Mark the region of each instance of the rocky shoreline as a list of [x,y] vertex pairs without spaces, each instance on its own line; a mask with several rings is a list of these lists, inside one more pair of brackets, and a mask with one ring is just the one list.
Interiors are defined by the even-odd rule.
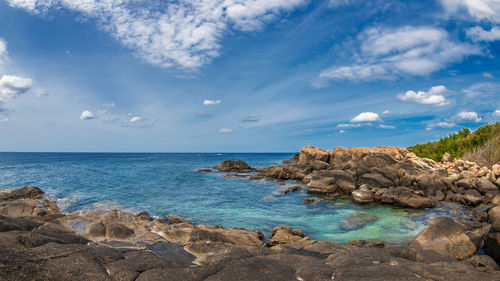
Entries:
[[[465,162],[452,162],[438,163],[417,157],[398,148],[350,149],[330,152],[306,146],[285,165],[254,169],[241,161],[225,161],[214,168],[252,179],[295,180],[306,183],[308,192],[330,196],[347,195],[361,204],[382,202],[420,208],[434,206],[438,201],[445,200],[460,202],[474,208],[477,215],[473,220],[462,221],[444,217],[435,219],[408,245],[386,247],[382,241],[353,241],[344,245],[328,241],[314,241],[299,230],[283,226],[275,227],[271,236],[266,238],[261,232],[243,229],[227,229],[220,226],[197,225],[178,217],[153,218],[145,212],[134,214],[117,210],[62,214],[55,203],[45,198],[42,190],[30,186],[0,194],[0,280],[500,280],[498,265],[500,250],[500,201],[497,170],[480,168]],[[471,190],[478,191],[480,200],[473,200],[466,193]],[[487,179],[496,189],[482,183]],[[283,193],[295,192],[295,187]],[[359,223],[353,218],[353,224]]]

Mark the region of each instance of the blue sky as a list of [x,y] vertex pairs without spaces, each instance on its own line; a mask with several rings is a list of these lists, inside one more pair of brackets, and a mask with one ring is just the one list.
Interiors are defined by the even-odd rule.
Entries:
[[302,145],[313,145],[329,149],[338,146],[406,146],[439,138],[464,127],[475,128],[500,119],[500,5],[497,0],[435,0],[429,1],[363,0],[260,0],[240,1],[228,0],[178,1],[112,0],[0,0],[0,151],[60,151],[199,152],[253,151],[268,152],[297,151]]

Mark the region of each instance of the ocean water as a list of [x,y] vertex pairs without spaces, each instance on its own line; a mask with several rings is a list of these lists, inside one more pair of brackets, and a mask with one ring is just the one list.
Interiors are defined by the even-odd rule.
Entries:
[[[261,231],[268,237],[276,225],[285,225],[303,230],[304,234],[318,240],[328,240],[342,242],[359,239],[382,240],[393,243],[405,243],[425,227],[429,219],[443,215],[455,217],[470,216],[469,212],[458,204],[448,203],[423,211],[384,205],[357,205],[347,199],[312,196],[303,190],[283,195],[276,190],[296,185],[293,181],[283,183],[242,179],[226,179],[223,172],[199,173],[197,169],[210,168],[224,160],[244,160],[253,167],[264,167],[279,163],[284,159],[291,157],[294,153],[268,153],[264,154],[250,153],[178,153],[155,154],[101,153],[0,153],[0,189],[9,189],[30,185],[38,186],[47,192],[49,198],[55,200],[63,212],[84,212],[95,209],[109,209],[116,208],[133,212],[146,211],[155,216],[160,217],[169,214],[187,218],[198,224],[219,225],[226,227],[240,227]],[[342,231],[338,224],[353,212],[363,212],[377,215],[377,221],[353,231]],[[322,200],[315,204],[304,204],[303,200],[309,197],[316,197]]]

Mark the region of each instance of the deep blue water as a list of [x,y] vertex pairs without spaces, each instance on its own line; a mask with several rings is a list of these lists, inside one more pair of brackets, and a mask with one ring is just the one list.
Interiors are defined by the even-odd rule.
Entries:
[[[239,227],[262,230],[268,237],[274,226],[285,225],[302,229],[306,235],[313,238],[341,242],[358,239],[378,239],[394,242],[404,242],[413,237],[424,227],[429,219],[441,215],[461,216],[465,210],[454,204],[441,205],[425,212],[389,206],[357,205],[345,199],[327,199],[317,204],[307,205],[303,203],[304,199],[311,196],[303,191],[282,195],[275,191],[297,184],[293,182],[281,183],[240,179],[225,179],[222,172],[203,173],[195,172],[199,169],[210,168],[224,160],[243,160],[255,167],[263,167],[280,163],[283,159],[291,157],[293,153],[260,154],[252,153],[161,154],[95,153],[0,153],[0,189],[8,189],[29,185],[38,186],[48,193],[49,198],[56,200],[63,212],[86,211],[97,208],[118,208],[133,212],[146,211],[155,216],[170,214],[185,217],[198,224],[219,225],[226,227]],[[358,211],[376,214],[379,219],[374,223],[354,231],[341,231],[337,224],[351,213]]]

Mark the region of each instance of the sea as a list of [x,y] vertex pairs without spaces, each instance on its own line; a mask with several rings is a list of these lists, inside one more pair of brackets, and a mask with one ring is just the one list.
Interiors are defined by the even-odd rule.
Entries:
[[[300,229],[308,236],[316,240],[327,240],[343,243],[352,240],[382,240],[388,243],[407,243],[425,227],[430,219],[440,216],[459,218],[470,216],[470,211],[456,203],[441,203],[433,209],[416,210],[388,205],[371,204],[363,205],[355,204],[347,198],[333,198],[308,194],[305,189],[282,195],[277,190],[303,184],[293,181],[279,182],[238,178],[225,178],[226,173],[213,170],[213,166],[225,160],[243,160],[253,167],[265,167],[281,163],[284,159],[292,157],[293,153],[9,153],[0,153],[0,189],[11,189],[29,185],[37,186],[44,190],[48,198],[56,201],[61,211],[66,213],[116,209],[131,212],[147,211],[154,217],[162,218],[166,215],[181,216],[197,224],[221,225],[227,228],[243,228],[261,231],[269,238],[275,226],[284,225]],[[355,211],[377,215],[377,220],[360,228],[350,230],[340,227],[342,221]],[[304,204],[304,199],[313,197],[319,199],[318,203]],[[200,169],[212,169],[213,172],[196,172]]]

